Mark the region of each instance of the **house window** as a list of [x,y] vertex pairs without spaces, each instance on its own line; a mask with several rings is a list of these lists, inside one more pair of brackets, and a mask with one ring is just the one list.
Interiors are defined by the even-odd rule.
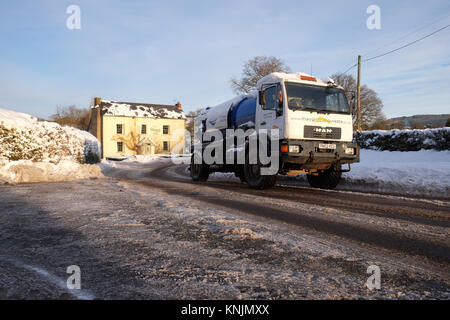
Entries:
[[147,127],[144,123],[141,127],[141,134],[146,134],[147,132]]
[[163,150],[165,151],[169,151],[169,145],[168,141],[163,141]]
[[168,125],[164,125],[163,128],[163,134],[169,134],[169,126]]
[[119,152],[123,152],[123,142],[117,142],[117,151]]
[[116,133],[119,134],[123,134],[123,124],[117,124],[116,127]]

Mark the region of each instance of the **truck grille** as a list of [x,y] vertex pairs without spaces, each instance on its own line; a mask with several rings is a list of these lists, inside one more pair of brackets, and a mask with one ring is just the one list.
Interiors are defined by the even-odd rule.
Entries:
[[309,126],[304,126],[304,136],[305,138],[326,139],[340,139],[341,137],[341,128],[337,127],[331,127]]

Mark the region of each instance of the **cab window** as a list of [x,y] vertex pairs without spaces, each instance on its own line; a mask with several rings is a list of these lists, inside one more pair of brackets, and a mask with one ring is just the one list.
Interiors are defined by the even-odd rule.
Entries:
[[274,86],[267,88],[265,91],[266,100],[266,104],[263,107],[263,109],[269,109],[274,110],[276,109],[277,101],[277,95],[276,86]]

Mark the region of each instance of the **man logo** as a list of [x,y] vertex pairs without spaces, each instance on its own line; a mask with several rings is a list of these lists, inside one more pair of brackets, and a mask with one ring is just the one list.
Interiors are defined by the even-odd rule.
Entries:
[[319,133],[332,133],[332,129],[326,128],[314,128],[314,132]]

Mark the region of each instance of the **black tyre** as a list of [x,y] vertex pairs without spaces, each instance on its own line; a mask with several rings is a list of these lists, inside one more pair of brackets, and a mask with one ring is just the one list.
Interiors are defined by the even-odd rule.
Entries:
[[235,176],[239,178],[241,182],[241,183],[245,183],[246,182],[245,178],[244,169],[244,165],[240,165],[236,168],[235,172]]
[[204,163],[202,159],[202,164],[195,163],[194,159],[199,156],[193,154],[191,158],[190,174],[193,181],[207,181],[207,180],[209,176],[209,166]]
[[257,189],[267,189],[271,188],[275,185],[276,181],[277,174],[271,175],[261,175],[261,170],[262,166],[260,163],[256,164],[249,164],[249,156],[247,153],[246,158],[246,162],[244,166],[244,176],[247,183],[250,188]]
[[325,189],[334,189],[338,184],[341,178],[341,165],[335,164],[328,169],[323,172],[316,175],[310,174],[306,176],[311,187]]

